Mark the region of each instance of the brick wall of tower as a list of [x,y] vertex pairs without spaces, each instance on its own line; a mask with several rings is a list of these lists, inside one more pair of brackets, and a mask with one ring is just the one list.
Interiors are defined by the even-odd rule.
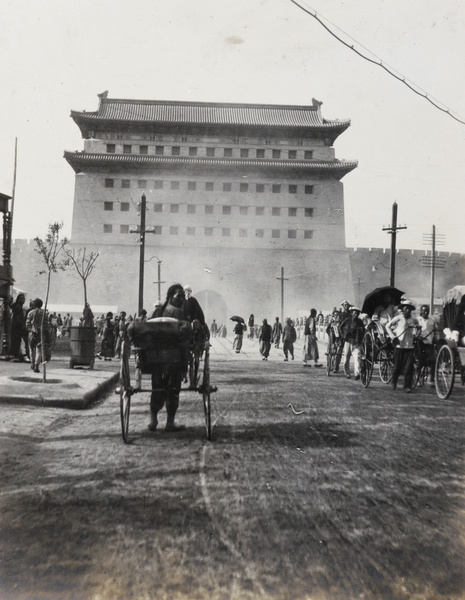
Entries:
[[303,178],[298,172],[285,177],[269,171],[250,171],[246,175],[229,171],[184,171],[165,170],[146,172],[115,173],[110,171],[89,172],[76,175],[75,197],[73,215],[72,240],[80,244],[88,243],[133,245],[134,241],[129,230],[139,224],[138,204],[143,193],[147,200],[146,227],[155,227],[155,234],[147,238],[147,244],[197,248],[219,246],[233,248],[275,248],[293,250],[324,250],[344,249],[343,185],[339,180],[318,177]]

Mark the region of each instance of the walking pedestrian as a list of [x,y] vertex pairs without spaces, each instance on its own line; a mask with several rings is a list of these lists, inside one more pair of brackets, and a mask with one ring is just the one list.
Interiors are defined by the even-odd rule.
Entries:
[[341,331],[344,341],[344,372],[347,378],[351,379],[350,370],[350,360],[353,355],[354,361],[354,380],[360,379],[360,355],[365,329],[364,325],[360,317],[360,308],[353,306],[349,310],[350,316],[345,319],[341,324]]
[[126,318],[126,311],[121,311],[117,322],[115,325],[115,336],[116,340],[115,347],[115,355],[117,358],[121,358],[122,343],[126,333],[126,325],[127,327]]
[[392,377],[392,388],[396,389],[399,376],[403,371],[404,377],[404,392],[411,393],[413,377],[414,369],[414,339],[420,335],[421,329],[417,319],[411,316],[412,311],[416,308],[409,300],[403,299],[400,304],[401,313],[397,315],[390,321],[386,325],[386,330],[389,336],[393,340],[394,346],[394,365]]
[[279,347],[283,330],[283,328],[281,322],[279,321],[279,317],[275,317],[275,322],[272,329],[272,341],[277,349],[279,349]]
[[26,326],[29,333],[29,343],[31,363],[31,367],[37,374],[39,371],[39,366],[42,361],[41,334],[43,325],[45,327],[45,316],[44,311],[42,308],[43,304],[42,299],[38,298],[33,301],[33,309],[28,313],[27,317]]
[[262,322],[259,332],[259,351],[262,356],[262,360],[267,361],[270,353],[272,337],[272,327],[268,323],[266,317]]
[[102,338],[100,351],[97,356],[99,358],[104,358],[105,361],[110,360],[114,357],[115,353],[115,325],[113,319],[113,314],[111,311],[106,314],[102,331]]
[[424,304],[420,309],[419,323],[421,328],[421,332],[419,338],[421,360],[422,366],[425,365],[428,367],[429,375],[428,379],[430,384],[434,384],[435,351],[435,344],[439,339],[439,330],[436,321],[432,318],[429,315],[430,310],[428,305]]
[[287,317],[286,324],[283,331],[283,351],[285,356],[284,361],[288,361],[288,354],[290,354],[293,361],[294,359],[294,344],[297,338],[296,331],[291,319]]
[[[179,405],[179,396],[183,377],[187,367],[189,348],[188,339],[181,350],[181,362],[165,363],[157,363],[155,370],[152,374],[152,390],[150,405],[151,421],[148,427],[150,431],[155,431],[158,424],[158,414],[166,404],[167,419],[164,431],[173,432],[184,430],[186,426],[175,424],[175,418]],[[173,284],[168,290],[165,303],[154,312],[152,318],[163,317],[168,317],[182,321],[186,321],[185,293],[182,284]]]
[[243,322],[237,321],[234,326],[233,331],[233,332],[235,336],[233,342],[233,348],[237,354],[241,352],[243,340],[243,336],[245,325]]
[[252,340],[254,339],[255,323],[254,314],[251,314],[249,317],[247,325],[248,325],[248,330],[249,332],[248,339]]
[[[13,362],[25,362],[28,354],[27,330],[26,327],[26,315],[24,310],[25,296],[23,293],[19,293],[11,308],[11,323],[10,346],[10,354],[13,358]],[[24,354],[23,353],[21,347],[22,342],[25,345]]]
[[210,329],[212,337],[215,339],[218,333],[218,326],[215,319],[213,319]]
[[308,361],[313,360],[315,367],[320,367],[322,363],[319,363],[319,355],[318,344],[316,334],[316,322],[317,312],[315,308],[311,308],[310,314],[305,323],[304,335],[305,337],[303,353],[304,351],[304,366],[308,364]]

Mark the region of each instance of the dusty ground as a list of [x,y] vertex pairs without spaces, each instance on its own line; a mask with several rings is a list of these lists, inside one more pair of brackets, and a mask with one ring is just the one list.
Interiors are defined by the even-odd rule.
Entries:
[[407,395],[374,380],[368,389],[342,376],[327,377],[324,369],[305,369],[299,361],[283,363],[280,356],[262,363],[255,354],[242,356],[212,355],[212,378],[220,389],[214,396],[214,442],[205,441],[201,399],[193,392],[182,393],[179,420],[189,426],[184,434],[148,433],[148,396],[134,396],[130,424],[132,444],[122,444],[119,419],[119,400],[114,394],[88,412],[0,406],[1,460],[0,598],[4,600],[35,599],[68,600],[167,599],[374,600],[453,600],[465,598],[465,406],[463,388],[458,387],[448,401],[440,401],[429,388]]

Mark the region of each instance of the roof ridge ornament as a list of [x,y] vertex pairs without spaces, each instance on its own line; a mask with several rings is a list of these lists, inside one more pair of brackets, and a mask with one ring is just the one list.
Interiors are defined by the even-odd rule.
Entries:
[[108,98],[108,90],[106,90],[103,92],[98,94],[99,102],[99,111],[102,106],[103,101]]

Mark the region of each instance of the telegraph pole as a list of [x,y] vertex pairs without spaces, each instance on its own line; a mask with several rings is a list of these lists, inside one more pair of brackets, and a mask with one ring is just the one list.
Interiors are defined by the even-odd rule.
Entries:
[[396,246],[396,235],[398,230],[407,229],[407,226],[397,226],[397,203],[394,203],[392,209],[392,223],[390,227],[383,227],[383,231],[387,231],[391,236],[391,241],[390,274],[390,286],[394,287],[395,283],[395,268]]
[[139,239],[140,247],[139,276],[139,285],[138,308],[138,314],[139,316],[143,308],[144,284],[144,267],[145,245],[145,233],[154,233],[154,226],[146,230],[146,197],[144,192],[141,197],[140,208],[140,226],[129,231],[132,233],[139,233],[140,237]]
[[284,316],[284,281],[286,281],[289,279],[284,277],[284,267],[281,267],[281,276],[275,278],[281,281],[281,323],[283,323],[284,319],[283,314]]
[[435,225],[432,225],[432,234],[423,234],[423,243],[427,245],[431,244],[431,255],[422,257],[422,266],[431,268],[431,277],[430,300],[430,308],[431,314],[433,314],[434,308],[434,299],[435,277],[435,270],[438,268],[444,268],[445,264],[445,258],[436,255],[436,244],[444,244],[444,235],[438,234],[437,235]]

